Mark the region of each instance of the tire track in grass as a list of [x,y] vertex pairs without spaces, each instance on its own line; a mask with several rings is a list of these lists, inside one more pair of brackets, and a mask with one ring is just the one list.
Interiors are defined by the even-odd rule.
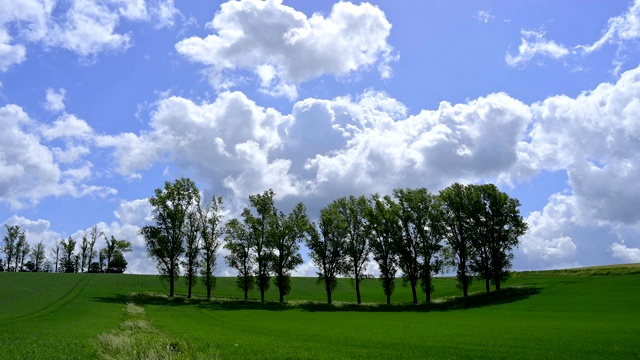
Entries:
[[64,295],[43,308],[33,313],[22,315],[15,317],[2,320],[0,324],[13,323],[11,322],[26,320],[41,317],[52,313],[62,308],[76,298],[85,288],[97,274],[86,274]]

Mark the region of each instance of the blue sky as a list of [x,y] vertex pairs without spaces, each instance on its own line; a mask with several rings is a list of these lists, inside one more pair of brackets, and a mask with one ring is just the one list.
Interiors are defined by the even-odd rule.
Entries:
[[[522,202],[521,212],[531,227],[516,252],[515,269],[530,269],[640,262],[640,171],[637,166],[640,155],[640,1],[467,1],[383,1],[364,3],[317,1],[235,1],[225,2],[156,0],[74,0],[62,1],[20,0],[0,4],[0,222],[25,228],[31,244],[43,240],[48,246],[61,237],[79,237],[95,223],[107,234],[133,241],[135,251],[128,255],[130,272],[155,273],[137,230],[152,220],[147,199],[165,181],[184,176],[192,177],[206,196],[223,195],[230,217],[238,213],[250,195],[273,187],[279,207],[286,210],[302,200],[313,218],[324,205],[341,196],[389,192],[396,187],[426,187],[434,193],[454,182],[477,183],[492,182]],[[296,274],[314,275],[313,265],[306,259]],[[233,274],[220,262],[219,274]]]

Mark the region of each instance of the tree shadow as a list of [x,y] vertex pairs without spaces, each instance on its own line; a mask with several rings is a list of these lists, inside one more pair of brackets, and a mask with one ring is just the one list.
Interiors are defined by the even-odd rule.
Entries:
[[375,303],[367,303],[359,305],[353,303],[337,302],[333,304],[328,304],[315,301],[289,301],[282,304],[276,301],[267,301],[264,305],[257,300],[243,300],[235,298],[212,298],[211,301],[199,297],[188,299],[184,296],[177,296],[170,298],[164,294],[143,292],[143,293],[118,294],[111,297],[95,297],[94,301],[123,304],[130,302],[140,305],[175,306],[197,306],[203,309],[228,311],[239,310],[283,311],[298,309],[311,312],[421,312],[463,310],[511,303],[526,299],[541,292],[541,287],[511,287],[488,293],[475,293],[465,297],[453,297],[436,299],[430,303],[423,303],[416,305],[409,303],[401,303],[388,305]]
[[523,300],[540,293],[541,288],[533,287],[514,287],[512,288],[505,288],[501,290],[488,293],[478,293],[472,294],[466,297],[455,297],[436,299],[430,303],[421,303],[416,305],[411,303],[403,303],[387,305],[385,304],[365,304],[359,305],[352,303],[323,304],[315,303],[304,303],[299,305],[303,310],[313,312],[337,312],[341,311],[356,312],[423,312],[463,310],[505,304]]

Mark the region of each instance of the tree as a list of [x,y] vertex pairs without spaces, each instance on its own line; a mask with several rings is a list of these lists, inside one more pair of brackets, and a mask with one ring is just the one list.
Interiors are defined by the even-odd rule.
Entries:
[[284,297],[290,293],[291,287],[291,277],[290,273],[297,266],[303,263],[300,253],[300,248],[299,243],[303,241],[308,233],[311,225],[306,212],[306,208],[303,203],[298,203],[287,217],[282,211],[278,212],[277,216],[272,217],[272,222],[269,226],[270,230],[271,247],[274,249],[275,255],[272,264],[272,270],[275,275],[274,282],[279,290],[279,302],[284,303]]
[[369,243],[375,260],[379,266],[380,272],[380,279],[384,292],[386,296],[387,304],[391,304],[391,296],[395,288],[395,277],[398,267],[398,257],[396,253],[395,245],[402,236],[402,229],[399,219],[399,206],[388,195],[381,199],[379,195],[373,194],[370,200],[370,204],[366,211],[365,215],[371,231]]
[[399,266],[403,273],[403,285],[409,284],[411,288],[413,303],[417,305],[418,301],[416,288],[419,279],[421,270],[420,257],[420,239],[418,231],[420,224],[416,215],[416,210],[420,210],[421,205],[420,198],[420,192],[409,189],[394,189],[394,196],[397,200],[399,205],[399,217],[403,232],[402,236],[396,239],[395,248],[399,258]]
[[86,264],[87,268],[90,264],[89,255],[89,242],[87,238],[87,234],[85,230],[84,236],[83,234],[80,252],[81,259],[80,272],[84,272],[85,266]]
[[73,252],[75,251],[76,242],[73,238],[69,237],[67,240],[61,239],[60,244],[62,252],[62,256],[60,260],[62,266],[63,272],[68,273],[72,273],[76,271],[76,263]]
[[197,281],[198,265],[198,260],[200,249],[201,223],[200,214],[201,214],[200,207],[201,198],[198,192],[194,198],[194,202],[190,208],[188,208],[185,219],[184,231],[185,237],[185,259],[182,263],[185,268],[185,281],[188,293],[186,298],[191,299],[192,297],[192,289],[195,285]]
[[18,242],[21,243],[19,257],[20,261],[20,265],[17,270],[18,271],[23,271],[24,261],[30,251],[30,246],[28,242],[26,240],[26,236],[25,238],[24,234],[20,237],[21,241]]
[[475,257],[474,248],[472,244],[472,237],[474,233],[472,217],[473,208],[470,204],[473,198],[473,188],[463,185],[455,183],[450,186],[440,191],[437,200],[436,216],[441,230],[449,248],[450,260],[457,269],[458,286],[463,290],[463,296],[468,296],[468,289],[473,279],[471,275],[470,262]]
[[7,230],[7,234],[4,238],[5,245],[4,247],[4,251],[7,257],[6,264],[6,271],[11,271],[10,268],[13,262],[17,256],[17,244],[19,240],[25,233],[19,229],[21,228],[17,225],[11,226],[4,224]]
[[229,255],[225,256],[225,261],[229,266],[238,270],[236,282],[237,287],[241,289],[244,293],[244,300],[248,301],[248,291],[252,289],[254,285],[254,279],[253,275],[254,271],[253,254],[253,239],[245,225],[236,219],[231,219],[227,224],[226,229],[227,237],[226,235],[224,248],[230,251]]
[[222,223],[223,219],[223,201],[222,197],[217,197],[213,196],[208,206],[200,212],[202,246],[201,249],[202,254],[201,259],[200,271],[207,293],[207,299],[211,301],[211,292],[216,286],[216,278],[213,274],[216,267],[217,255],[218,248],[220,247],[220,237],[225,233],[225,228]]
[[[95,225],[93,225],[90,232],[90,236],[88,240],[87,262],[87,266],[88,266],[93,262],[93,258],[96,256],[95,245],[99,237],[104,236],[104,232],[98,230],[98,227],[96,223]],[[86,234],[85,232],[85,236],[86,238]]]
[[420,280],[422,288],[426,296],[426,302],[430,302],[432,293],[434,290],[432,279],[434,274],[438,273],[442,267],[442,263],[437,255],[442,248],[440,230],[438,226],[438,221],[434,210],[435,196],[429,192],[426,188],[420,188],[416,189],[396,189],[395,194],[401,204],[401,222],[403,225],[405,236],[410,238],[415,251],[414,255],[418,255],[415,261],[413,270],[418,269],[417,276]]
[[153,214],[156,225],[143,227],[139,233],[144,236],[149,256],[156,260],[158,269],[161,275],[169,278],[170,287],[169,296],[173,297],[175,293],[175,279],[179,274],[179,261],[184,252],[185,224],[188,213],[193,207],[197,200],[199,192],[194,182],[187,178],[180,178],[173,183],[166,181],[163,188],[155,189],[155,195],[148,200],[153,208]]
[[51,250],[50,251],[53,258],[55,259],[54,272],[58,273],[59,271],[60,258],[61,244],[61,240],[55,242],[54,243]]
[[[110,238],[106,238],[106,247],[100,250],[101,256],[104,260],[106,266],[103,272],[112,273],[122,273],[126,268],[127,263],[125,259],[124,263],[125,267],[122,268],[124,257],[124,253],[132,251],[132,244],[126,240],[118,240],[112,235]],[[115,265],[114,260],[117,256],[119,259]],[[95,265],[92,270],[96,270]]]
[[478,201],[476,221],[476,225],[481,231],[476,233],[479,237],[473,241],[477,254],[482,254],[482,261],[476,261],[478,271],[485,280],[485,288],[486,292],[490,291],[489,281],[493,282],[496,290],[500,290],[501,282],[509,277],[508,270],[511,266],[511,261],[513,257],[511,250],[519,245],[519,237],[525,234],[528,228],[518,209],[521,205],[518,200],[510,197],[505,193],[500,191],[493,183],[475,186],[478,192]]
[[31,261],[34,263],[34,270],[37,272],[42,271],[42,268],[46,259],[45,246],[43,242],[44,241],[39,241],[33,249],[30,256]]
[[[25,247],[28,247],[28,245],[24,231],[19,231],[17,241],[14,248],[13,255],[15,264],[14,267],[14,271],[17,272],[21,271],[22,261],[24,257],[23,254]],[[28,254],[28,249],[27,252]]]
[[254,216],[250,209],[245,208],[242,213],[242,217],[253,247],[253,254],[255,257],[255,264],[257,265],[255,269],[256,275],[255,279],[260,292],[261,303],[265,303],[265,292],[269,289],[271,264],[274,256],[270,238],[271,232],[270,225],[273,223],[276,211],[274,205],[273,198],[275,194],[271,188],[262,194],[250,195],[249,200],[251,206],[255,208],[258,216]]
[[310,233],[306,244],[310,251],[310,256],[312,260],[319,269],[318,273],[318,284],[323,283],[327,296],[327,303],[332,304],[332,294],[335,290],[337,286],[337,276],[343,272],[346,265],[345,252],[344,250],[347,233],[347,223],[341,215],[336,205],[333,202],[321,210],[319,222],[316,228],[315,223],[310,229]]
[[365,270],[365,264],[369,261],[368,227],[364,216],[367,206],[367,199],[363,196],[357,197],[351,196],[348,198],[340,198],[334,202],[339,212],[345,221],[347,230],[345,242],[346,267],[343,269],[346,276],[351,276],[354,280],[357,304],[361,305],[360,282]]
[[112,273],[122,273],[125,271],[128,264],[122,252],[118,252],[117,251],[111,260],[110,266],[107,271],[107,272]]

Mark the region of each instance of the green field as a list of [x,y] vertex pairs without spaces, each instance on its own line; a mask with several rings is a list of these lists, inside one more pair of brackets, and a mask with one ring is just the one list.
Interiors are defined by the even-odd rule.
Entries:
[[[260,358],[283,359],[317,358],[332,359],[355,358],[450,358],[589,358],[640,359],[640,268],[622,266],[539,272],[516,273],[502,291],[487,295],[480,293],[484,285],[477,281],[471,289],[472,297],[462,299],[453,279],[436,278],[435,303],[413,306],[409,289],[398,286],[391,306],[382,305],[385,299],[377,280],[365,280],[362,291],[363,306],[354,306],[355,292],[347,279],[342,279],[334,296],[335,306],[326,306],[322,288],[309,278],[294,278],[292,292],[286,305],[277,304],[277,288],[270,289],[267,304],[240,302],[241,292],[233,287],[233,278],[220,278],[213,302],[203,300],[204,288],[196,287],[196,299],[187,302],[183,296],[186,292],[180,280],[177,299],[166,299],[167,285],[156,276],[105,274],[0,273],[0,359],[175,358],[227,359]],[[255,298],[260,295],[255,291],[250,295]]]

